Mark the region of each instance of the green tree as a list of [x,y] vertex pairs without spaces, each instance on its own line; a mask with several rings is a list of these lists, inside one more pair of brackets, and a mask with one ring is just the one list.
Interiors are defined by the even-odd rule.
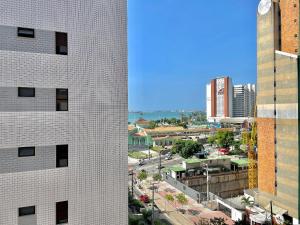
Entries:
[[201,151],[204,149],[202,144],[191,140],[186,141],[182,140],[177,140],[173,146],[172,151],[173,153],[177,153],[182,157],[186,159],[192,156],[196,153]]
[[184,205],[188,203],[188,199],[186,197],[183,193],[180,193],[176,195],[176,198],[179,204],[180,203],[182,205]]
[[155,129],[157,127],[157,123],[154,121],[150,121],[149,125],[149,129]]
[[225,219],[224,218],[220,218],[214,217],[216,218],[210,219],[210,224],[213,225],[228,225],[225,223]]
[[152,214],[152,210],[148,209],[147,211],[147,209],[143,209],[142,212],[141,211],[144,221],[146,222],[148,219]]
[[234,135],[232,131],[218,131],[215,136],[215,141],[217,145],[218,143],[218,146],[223,148],[227,148],[233,145],[234,141]]
[[215,136],[209,136],[207,140],[209,144],[212,144],[210,145],[214,144],[216,139],[215,140]]
[[147,179],[148,175],[146,171],[145,170],[141,170],[138,175],[137,178],[142,181]]
[[162,176],[158,173],[157,173],[153,175],[153,180],[156,181],[161,181],[162,180]]

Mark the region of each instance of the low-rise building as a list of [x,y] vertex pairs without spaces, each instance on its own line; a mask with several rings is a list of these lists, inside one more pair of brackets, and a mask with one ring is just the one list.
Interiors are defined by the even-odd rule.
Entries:
[[208,165],[209,185],[209,191],[223,198],[234,197],[243,194],[244,189],[248,189],[248,159],[232,159],[226,156],[221,157],[204,159],[197,159],[195,158],[184,160],[181,165],[176,165],[169,168],[168,174],[172,177],[178,180],[184,184],[200,192],[206,192],[207,188],[207,178],[206,174],[207,168]]

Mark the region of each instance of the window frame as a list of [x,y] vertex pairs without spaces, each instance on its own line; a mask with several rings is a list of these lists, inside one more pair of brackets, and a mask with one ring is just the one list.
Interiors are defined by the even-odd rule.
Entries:
[[[25,157],[31,157],[35,156],[35,147],[34,146],[31,146],[27,147],[19,147],[18,150],[18,157],[22,158]],[[29,155],[23,155],[19,152],[22,150],[26,150],[27,149],[32,149],[33,150],[33,154]]]
[[[28,98],[35,97],[35,88],[33,87],[18,87],[18,97],[23,97]],[[29,96],[23,95],[21,95],[21,90],[23,89],[28,89],[26,90],[32,89],[33,93],[33,94]]]
[[[66,145],[56,145],[56,168],[61,168],[68,167],[69,163],[68,164],[69,154],[69,149],[68,147],[70,146]],[[66,156],[67,156],[66,160],[67,160],[66,166],[61,166],[59,162],[59,159],[65,159],[65,158],[58,158],[58,154],[59,156],[58,152],[63,150],[59,149],[60,148],[66,148]]]
[[[68,99],[69,93],[67,88],[57,88],[56,91],[56,111],[69,111]],[[62,110],[60,107],[60,103],[66,103],[67,105],[66,110]],[[63,91],[61,90],[66,91],[66,95],[64,96],[59,93],[59,91]]]
[[[56,221],[56,225],[63,224],[69,223],[68,222],[69,214],[68,209],[69,211],[68,202],[69,201],[63,201],[59,202],[56,202],[56,206],[55,210],[56,216],[55,214],[56,219],[55,217]],[[66,204],[66,218],[62,218],[64,219],[61,221],[59,220],[58,215],[58,205],[60,205],[61,204]]]
[[[32,28],[18,27],[17,30],[17,36],[19,37],[34,38],[35,38],[35,30]],[[31,33],[33,34],[25,33],[27,32],[23,33],[21,32],[22,30],[27,31],[33,32]]]
[[[18,216],[20,217],[34,215],[36,214],[36,207],[34,206],[25,206],[27,207],[22,207],[18,208]],[[25,213],[23,212],[22,214],[22,210],[26,209],[27,208],[31,208],[33,211],[33,213]]]

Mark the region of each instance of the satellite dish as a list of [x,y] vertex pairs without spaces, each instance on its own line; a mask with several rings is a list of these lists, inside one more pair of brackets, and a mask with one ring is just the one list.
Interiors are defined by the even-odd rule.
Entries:
[[281,215],[278,214],[274,216],[276,221],[276,223],[280,224],[284,224],[284,217]]

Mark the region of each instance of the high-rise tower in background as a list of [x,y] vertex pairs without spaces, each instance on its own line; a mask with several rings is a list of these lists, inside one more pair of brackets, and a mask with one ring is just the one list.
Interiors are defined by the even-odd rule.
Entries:
[[294,218],[295,224],[298,224],[300,204],[299,196],[299,156],[299,106],[299,14],[300,0],[261,0],[258,7],[257,24],[257,50],[258,75],[257,82],[257,121],[258,143],[258,188],[259,192],[255,199],[265,208],[272,199],[274,206],[282,208],[285,212],[284,217],[288,215]]
[[227,77],[218,77],[220,78],[213,79],[210,84],[207,84],[206,88],[207,94],[206,92],[207,100],[207,119],[212,122],[221,119],[221,118],[230,117],[232,116],[232,91],[233,91],[231,78]]
[[234,85],[233,90],[233,117],[253,117],[254,115],[254,110],[256,94],[255,85],[253,84],[248,84],[244,85]]
[[0,225],[50,225],[57,224],[84,225],[127,224],[127,75],[127,5],[125,0],[9,0],[1,0],[0,5],[0,154]]

